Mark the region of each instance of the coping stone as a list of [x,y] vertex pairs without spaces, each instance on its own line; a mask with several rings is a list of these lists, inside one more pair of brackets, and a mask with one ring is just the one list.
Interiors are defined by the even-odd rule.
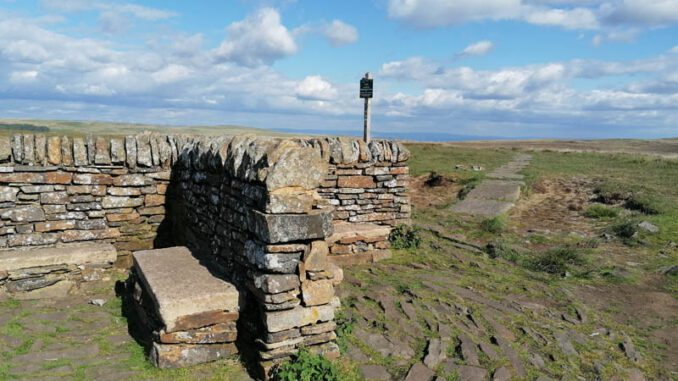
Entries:
[[66,244],[55,247],[47,248],[39,248],[8,250],[0,251],[0,271],[9,271],[27,268],[58,265],[65,264],[74,265],[97,264],[109,264],[115,262],[117,255],[117,251],[113,245],[106,243],[77,243],[73,244]]

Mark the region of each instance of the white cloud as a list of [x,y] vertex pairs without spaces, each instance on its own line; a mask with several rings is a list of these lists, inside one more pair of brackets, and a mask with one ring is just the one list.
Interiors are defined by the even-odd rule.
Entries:
[[190,77],[192,73],[192,70],[182,65],[175,64],[171,64],[151,74],[151,77],[157,82],[163,84],[176,82]]
[[[620,26],[657,27],[678,24],[678,0],[507,0],[488,0],[484,1],[462,0],[457,1],[441,0],[389,0],[388,13],[390,17],[418,27],[430,28],[490,20],[516,20],[538,25],[559,27],[572,30],[582,30],[613,29]],[[605,36],[599,36],[596,41],[602,42]],[[608,40],[614,40],[612,36]]]
[[475,43],[468,46],[459,53],[460,56],[475,56],[484,55],[490,52],[494,48],[494,44],[492,42],[487,40],[483,40]]
[[435,27],[447,25],[460,24],[473,21],[509,19],[517,17],[520,13],[521,0],[450,1],[446,0],[390,0],[388,7],[389,16],[396,19],[400,19],[419,27]]
[[526,22],[537,25],[554,26],[577,30],[586,29],[596,29],[600,27],[596,16],[593,11],[584,8],[564,9],[551,9],[527,8],[524,17]]
[[421,57],[413,57],[402,61],[392,61],[383,64],[379,73],[379,75],[392,78],[407,79],[411,79],[423,77],[427,75],[432,74],[438,69],[438,66],[431,62]]
[[607,22],[613,24],[624,24],[654,26],[660,26],[678,23],[678,0],[622,0],[624,1],[606,3],[601,6],[601,13]]
[[332,22],[325,25],[322,29],[323,34],[329,41],[332,46],[337,47],[349,44],[354,43],[358,40],[358,32],[355,27],[339,20],[333,20]]
[[53,10],[65,12],[75,12],[93,10],[97,10],[103,12],[122,14],[135,17],[144,20],[153,21],[170,18],[177,15],[175,12],[144,6],[132,3],[124,3],[105,1],[73,0],[42,0],[41,4],[46,8]]
[[669,54],[670,53],[678,54],[678,46],[675,46],[669,50]]
[[28,83],[36,81],[38,77],[39,72],[35,70],[30,70],[26,71],[13,71],[9,77],[9,81],[13,83]]
[[328,82],[320,76],[306,76],[297,86],[295,90],[296,95],[301,99],[310,100],[331,100],[337,98],[337,90]]
[[227,29],[227,39],[212,53],[217,62],[233,61],[246,66],[252,67],[271,63],[278,59],[295,54],[298,49],[295,41],[291,33],[281,22],[280,14],[274,8],[263,8],[241,21],[232,23]]

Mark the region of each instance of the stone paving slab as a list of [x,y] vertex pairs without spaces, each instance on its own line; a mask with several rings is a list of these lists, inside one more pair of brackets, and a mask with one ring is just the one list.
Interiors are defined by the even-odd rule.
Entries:
[[470,215],[492,217],[501,215],[511,209],[515,205],[512,203],[519,199],[522,182],[524,176],[518,172],[528,166],[531,159],[530,155],[521,154],[515,157],[514,160],[496,169],[487,175],[487,179],[480,184],[467,195],[465,199],[459,202],[452,207],[452,211],[457,213]]
[[456,204],[452,207],[452,211],[456,213],[484,216],[498,216],[510,210],[514,205],[513,203],[509,202],[493,200],[479,199],[471,199],[467,198]]
[[183,317],[214,311],[238,312],[238,292],[233,285],[212,275],[184,246],[171,248],[142,251],[133,253],[135,267],[139,277],[153,299],[167,332],[172,332]]
[[520,196],[521,186],[521,182],[494,180],[488,180],[483,182],[469,193],[466,197],[468,199],[478,199],[501,200],[516,202]]

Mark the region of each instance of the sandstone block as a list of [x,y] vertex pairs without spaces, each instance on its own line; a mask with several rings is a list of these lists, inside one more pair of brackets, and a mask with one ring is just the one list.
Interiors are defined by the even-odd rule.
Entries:
[[151,184],[151,180],[142,174],[131,174],[127,175],[123,175],[113,178],[113,185],[121,187],[130,186],[145,186]]
[[265,312],[264,317],[264,322],[269,332],[277,332],[300,327],[321,322],[326,322],[334,319],[334,306],[327,304],[322,306],[306,307],[299,306],[293,309],[282,311]]
[[329,253],[329,248],[327,244],[324,240],[319,241],[313,241],[310,249],[303,259],[306,271],[322,271],[326,268],[327,264],[327,256]]
[[136,137],[137,157],[137,165],[145,167],[152,167],[153,165],[152,155],[149,135],[145,134],[141,134]]
[[53,231],[66,230],[75,228],[75,220],[62,220],[58,221],[54,221],[35,223],[35,232],[49,232]]
[[222,344],[211,344],[207,345],[195,344],[164,344],[154,343],[149,356],[156,366],[160,368],[176,368],[189,366],[214,361],[228,357],[237,353],[237,349],[234,343]]
[[47,163],[54,165],[60,165],[62,160],[61,143],[61,138],[58,136],[50,136],[47,141]]
[[35,164],[44,164],[46,160],[46,144],[47,142],[45,134],[39,134],[35,136]]
[[261,274],[254,277],[254,286],[266,293],[275,294],[295,289],[300,286],[299,276],[295,274],[278,275],[268,274]]
[[95,185],[110,185],[113,183],[113,179],[110,175],[104,174],[75,174],[72,179],[74,184],[90,185],[94,184]]
[[0,202],[15,202],[17,198],[17,194],[20,190],[18,188],[12,187],[0,186]]
[[111,165],[110,148],[109,141],[105,138],[101,137],[97,137],[95,141],[95,152],[94,163],[98,165]]
[[141,192],[139,188],[119,187],[109,187],[107,191],[108,194],[114,196],[140,196]]
[[73,154],[74,164],[77,166],[85,166],[89,164],[88,160],[87,149],[84,138],[73,138]]
[[158,333],[156,341],[167,344],[205,344],[224,343],[235,342],[237,335],[236,321],[216,324],[201,328],[169,333],[162,331]]
[[136,168],[137,160],[137,151],[136,140],[134,136],[125,136],[125,149],[126,163],[129,168]]
[[302,291],[302,298],[305,305],[310,306],[320,305],[329,303],[335,295],[334,288],[331,280],[319,280],[317,281],[308,281],[303,283],[301,287]]
[[110,229],[92,230],[73,230],[65,231],[61,236],[61,240],[66,243],[78,241],[84,241],[99,240],[117,238],[121,236],[121,234],[119,230],[115,228],[108,228]]
[[11,141],[11,146],[12,152],[14,159],[14,161],[18,163],[22,162],[23,158],[23,149],[22,136],[20,135],[13,135]]
[[133,254],[135,268],[141,281],[157,307],[159,317],[165,325],[165,332],[171,332],[176,331],[178,326],[177,322],[183,317],[214,311],[219,312],[237,312],[239,308],[239,293],[233,285],[213,276],[184,246],[175,248],[141,251]]
[[8,237],[7,243],[10,247],[25,246],[31,246],[46,245],[53,244],[57,242],[58,238],[55,234],[43,233],[31,233],[29,234],[18,234]]
[[45,214],[43,209],[38,206],[27,205],[29,206],[21,206],[9,209],[6,209],[0,212],[0,217],[3,219],[8,219],[14,222],[28,222],[45,221]]
[[34,136],[30,134],[23,134],[23,158],[22,163],[26,164],[30,164],[35,162],[35,143]]
[[47,192],[40,194],[40,200],[41,204],[65,204],[69,201],[69,197],[67,192]]
[[110,148],[111,160],[112,164],[121,164],[125,163],[126,156],[125,153],[125,148],[123,139],[117,138],[110,138]]
[[7,162],[11,160],[12,149],[11,140],[9,136],[4,136],[0,137],[0,162]]
[[145,196],[145,198],[144,205],[147,207],[151,207],[155,206],[164,205],[165,203],[165,197],[162,195],[157,195],[149,194]]
[[64,136],[61,140],[61,160],[62,164],[66,166],[70,166],[74,164],[73,147],[70,140],[68,136]]
[[315,199],[314,192],[305,192],[299,188],[283,188],[269,193],[268,197],[268,201],[266,205],[266,211],[269,213],[279,214],[286,213],[304,213],[308,212],[312,209]]
[[119,196],[105,196],[101,202],[101,206],[105,209],[126,208],[131,207],[135,207],[143,205],[143,198],[138,198]]
[[332,229],[332,214],[328,211],[313,211],[307,214],[265,214],[257,211],[253,211],[254,227],[256,233],[261,240],[268,243],[277,243],[316,239],[323,239],[327,236],[331,235]]

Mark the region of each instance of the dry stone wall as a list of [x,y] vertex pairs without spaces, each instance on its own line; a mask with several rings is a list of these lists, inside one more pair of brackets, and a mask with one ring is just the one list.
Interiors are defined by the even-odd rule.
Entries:
[[342,280],[341,270],[327,257],[368,256],[371,261],[379,258],[374,252],[388,249],[387,237],[391,226],[409,221],[410,213],[407,191],[409,152],[398,142],[374,141],[368,145],[356,139],[332,138],[281,139],[246,136],[225,137],[169,136],[144,133],[123,138],[46,136],[26,134],[0,138],[0,250],[86,241],[110,242],[119,250],[119,264],[127,265],[131,251],[179,245],[187,246],[214,274],[235,284],[243,298],[238,332],[251,347],[252,360],[264,375],[303,346],[331,357],[338,355],[333,314],[339,303],[333,287]]
[[0,249],[55,245],[62,243],[89,241],[111,242],[117,248],[121,263],[126,265],[130,253],[135,250],[148,249],[161,244],[162,236],[158,236],[165,213],[165,195],[169,182],[171,165],[176,161],[183,137],[144,134],[119,138],[50,136],[26,134],[0,138]]

